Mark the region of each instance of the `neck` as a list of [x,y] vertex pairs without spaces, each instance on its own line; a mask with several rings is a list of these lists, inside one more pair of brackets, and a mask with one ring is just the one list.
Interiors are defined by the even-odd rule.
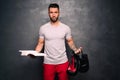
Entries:
[[51,20],[51,25],[56,26],[58,26],[60,21],[52,22]]

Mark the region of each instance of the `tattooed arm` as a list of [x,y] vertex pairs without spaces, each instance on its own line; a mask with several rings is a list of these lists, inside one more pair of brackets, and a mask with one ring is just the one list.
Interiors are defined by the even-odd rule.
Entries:
[[67,39],[67,42],[69,46],[76,54],[81,52],[82,47],[81,49],[81,47],[79,48],[76,47],[72,38],[68,38],[70,39]]
[[42,50],[44,43],[44,39],[39,38],[38,43],[35,49],[35,51],[40,52]]

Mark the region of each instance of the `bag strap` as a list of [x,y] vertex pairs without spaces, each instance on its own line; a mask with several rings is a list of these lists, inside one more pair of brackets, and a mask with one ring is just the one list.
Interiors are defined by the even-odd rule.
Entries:
[[84,54],[82,48],[81,51],[78,55],[81,59],[83,54]]

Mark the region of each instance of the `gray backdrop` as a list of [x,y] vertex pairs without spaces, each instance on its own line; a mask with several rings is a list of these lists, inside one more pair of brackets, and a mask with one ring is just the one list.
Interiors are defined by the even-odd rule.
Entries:
[[18,50],[23,49],[29,49],[33,50],[37,44],[39,29],[40,26],[49,21],[49,16],[48,18],[47,10],[49,3],[53,2],[57,2],[60,6],[61,13],[60,16],[60,20],[64,23],[70,26],[75,43],[78,47],[81,46],[84,48],[84,53],[88,54],[90,64],[90,68],[88,72],[86,73],[79,73],[75,76],[71,76],[69,80],[120,80],[120,71],[119,66],[120,68],[120,64],[119,60],[120,60],[119,48],[120,50],[119,43],[120,40],[119,35],[120,18],[119,13],[120,15],[119,5],[120,1],[118,0],[0,0],[0,80],[41,80],[43,79],[42,74],[42,63],[43,59],[42,57],[38,57],[34,59],[32,59],[28,57],[21,57],[19,52],[18,51]]

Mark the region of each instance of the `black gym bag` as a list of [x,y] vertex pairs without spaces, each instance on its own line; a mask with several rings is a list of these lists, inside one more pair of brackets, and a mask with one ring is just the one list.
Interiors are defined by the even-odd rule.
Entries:
[[73,51],[74,54],[72,56],[71,62],[70,60],[68,67],[67,72],[69,75],[76,75],[78,71],[83,73],[88,71],[89,69],[89,64],[88,55],[87,54],[83,54],[83,52],[82,50],[80,54],[75,54]]
[[79,55],[78,53],[79,59],[79,71],[82,72],[87,72],[89,69],[89,64],[88,55],[83,53],[83,50]]
[[70,61],[69,62],[68,68],[67,69],[67,73],[70,75],[76,75],[79,69],[79,56],[75,54],[73,54]]

